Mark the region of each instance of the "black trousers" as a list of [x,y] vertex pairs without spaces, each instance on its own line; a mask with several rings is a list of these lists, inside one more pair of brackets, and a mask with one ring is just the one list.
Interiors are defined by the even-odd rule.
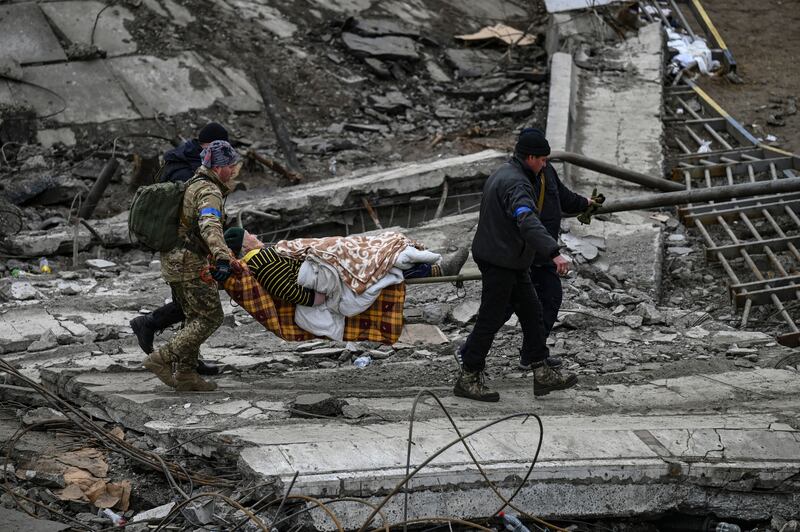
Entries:
[[[548,338],[557,319],[563,297],[563,290],[560,278],[554,264],[550,263],[542,265],[535,265],[531,267],[530,272],[531,280],[533,284],[542,309],[542,322],[544,331],[545,341]],[[523,347],[521,351],[521,363],[527,364],[532,361],[525,358],[525,353],[531,351],[524,346],[525,341],[523,338]],[[508,314],[509,318],[514,309],[509,309]]]
[[508,319],[506,312],[509,305],[518,318],[523,334],[523,356],[526,361],[540,362],[546,359],[549,354],[545,341],[546,337],[544,330],[541,305],[528,270],[512,270],[476,261],[482,275],[482,287],[481,302],[475,325],[461,350],[462,359],[465,369],[472,371],[482,371],[485,366],[486,357],[490,349],[496,334]]
[[558,274],[554,264],[551,263],[543,265],[533,265],[530,270],[531,279],[542,307],[543,323],[546,336],[549,336],[554,324],[558,320],[558,315],[563,299],[563,290],[560,276]]
[[183,322],[185,318],[184,312],[173,292],[172,301],[158,308],[151,313],[151,317],[158,330],[163,330],[173,325]]

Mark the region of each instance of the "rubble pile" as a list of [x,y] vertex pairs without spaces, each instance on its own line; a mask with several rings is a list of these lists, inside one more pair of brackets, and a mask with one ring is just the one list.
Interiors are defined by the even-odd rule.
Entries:
[[[98,206],[95,219],[117,214],[127,206],[133,188],[152,179],[153,165],[145,164],[211,119],[226,124],[237,147],[277,162],[288,157],[277,147],[270,122],[263,117],[256,73],[265,58],[279,119],[288,130],[305,178],[311,180],[340,175],[361,166],[398,160],[414,160],[443,153],[470,153],[486,147],[504,146],[518,125],[543,122],[547,103],[547,62],[543,45],[546,17],[540,6],[527,11],[505,0],[482,7],[452,4],[446,0],[399,15],[398,6],[366,3],[343,7],[335,2],[320,2],[319,11],[289,7],[287,13],[250,2],[224,1],[213,14],[200,1],[180,5],[157,1],[129,3],[103,13],[88,42],[87,28],[72,20],[74,6],[42,4],[41,12],[33,5],[8,8],[49,39],[44,49],[60,62],[48,67],[27,66],[38,57],[22,53],[4,71],[9,80],[26,79],[52,69],[53,80],[60,79],[62,67],[83,68],[96,55],[120,75],[122,85],[107,88],[127,93],[135,108],[127,120],[112,120],[102,112],[93,118],[80,116],[67,98],[66,111],[39,103],[36,86],[10,82],[11,104],[0,98],[0,197],[23,210],[22,226],[16,222],[9,232],[64,229],[111,157],[123,162]],[[180,94],[180,83],[164,86],[162,96],[139,82],[137,64],[148,64],[162,74],[185,75],[192,83]],[[246,168],[241,181],[248,190],[287,185],[285,178],[253,163]],[[499,13],[510,26],[498,37],[462,38],[481,29],[479,19],[492,29]],[[218,23],[237,31],[221,30],[214,52],[195,52],[205,48],[204,30]],[[216,66],[206,80],[193,70],[204,60]],[[68,97],[56,80],[42,85],[63,100]],[[97,48],[101,54],[73,54],[80,46]],[[42,24],[46,17],[61,33],[53,34]],[[91,12],[100,9],[98,3],[84,2]],[[162,113],[157,119],[149,116],[154,108]],[[106,78],[96,80],[101,91]],[[174,106],[182,98],[186,105]]]
[[[416,466],[452,438],[450,419],[465,426],[533,410],[542,412],[546,483],[528,482],[525,507],[554,502],[549,515],[565,516],[561,503],[572,503],[591,520],[629,502],[641,516],[713,504],[735,516],[758,516],[760,530],[795,530],[798,409],[795,402],[800,356],[773,340],[782,323],[760,308],[749,317],[759,330],[744,329],[717,283],[719,266],[705,260],[698,237],[668,212],[599,214],[586,226],[571,218],[562,222],[562,249],[575,268],[563,281],[564,301],[548,346],[580,380],[577,388],[534,400],[531,369],[518,366],[521,335],[515,315],[499,331],[487,361],[486,377],[502,401],[486,406],[452,396],[458,366],[454,349],[471,331],[481,304],[481,282],[406,285],[403,334],[393,346],[370,342],[284,341],[268,331],[221,291],[225,321],[202,348],[201,357],[222,367],[214,393],[176,393],[147,372],[129,321],[172,300],[161,277],[159,255],[135,248],[129,240],[126,209],[134,190],[151,179],[161,152],[212,119],[225,124],[246,160],[241,187],[227,199],[228,218],[276,239],[325,231],[349,234],[392,226],[436,251],[468,246],[476,225],[480,186],[504,158],[520,125],[543,125],[548,96],[548,59],[544,39],[547,21],[543,7],[510,1],[324,0],[279,4],[245,0],[195,1],[147,0],[103,4],[89,1],[20,3],[0,7],[0,15],[15,9],[39,32],[47,55],[0,62],[0,450],[4,456],[0,522],[23,522],[31,516],[94,530],[123,525],[138,532],[154,528],[331,529],[326,517],[288,492],[288,481],[328,502],[379,503],[407,467]],[[417,514],[480,512],[484,482],[458,448],[409,485]],[[475,439],[501,489],[514,488],[536,442],[529,424],[519,429],[499,426]],[[622,70],[604,54],[604,42],[619,35],[584,33],[573,38],[578,69],[621,91],[636,85],[634,63]],[[41,89],[75,98],[76,87],[47,85],[73,71],[103,83],[115,108],[58,109],[55,95],[42,102]],[[121,163],[93,216],[78,215],[98,177],[117,160]],[[406,451],[409,413],[413,408],[422,428]],[[352,523],[365,517],[343,503],[330,512]],[[101,21],[86,39],[86,16],[73,17],[74,4]],[[775,121],[796,112],[794,100],[775,102]],[[599,182],[609,198],[629,191],[603,176]],[[399,526],[400,496],[387,509],[386,526]],[[656,124],[653,144],[661,142],[661,121],[654,112],[638,110]],[[600,94],[613,109],[625,97]],[[158,332],[156,348],[176,331]],[[292,169],[285,141],[300,163]],[[770,464],[757,463],[766,448]],[[158,74],[143,84],[143,71]],[[475,273],[469,260],[461,273]]]

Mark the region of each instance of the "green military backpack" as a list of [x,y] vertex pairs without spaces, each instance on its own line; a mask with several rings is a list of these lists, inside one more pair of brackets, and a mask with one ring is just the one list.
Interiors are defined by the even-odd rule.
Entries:
[[153,251],[170,251],[183,243],[183,239],[179,235],[179,231],[184,193],[189,184],[204,177],[196,176],[185,182],[165,182],[141,187],[136,191],[130,207],[128,224],[130,239]]

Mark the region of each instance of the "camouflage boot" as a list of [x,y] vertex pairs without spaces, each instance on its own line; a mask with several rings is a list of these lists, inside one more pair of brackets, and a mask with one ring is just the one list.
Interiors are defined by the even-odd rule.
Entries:
[[165,384],[171,387],[176,387],[173,375],[173,366],[169,356],[163,353],[161,349],[147,356],[143,363],[144,367],[153,373]]
[[534,368],[534,396],[540,396],[545,395],[553,391],[565,389],[575,386],[577,383],[577,377],[574,373],[568,372],[563,372],[553,367],[546,363],[542,363]]
[[495,402],[499,401],[499,394],[490,390],[485,386],[483,372],[479,371],[474,372],[465,370],[461,370],[454,387],[454,395],[479,401],[490,402]]
[[185,391],[208,392],[213,391],[217,389],[217,385],[215,382],[202,379],[195,369],[187,370],[179,369],[175,376],[175,387],[177,391]]

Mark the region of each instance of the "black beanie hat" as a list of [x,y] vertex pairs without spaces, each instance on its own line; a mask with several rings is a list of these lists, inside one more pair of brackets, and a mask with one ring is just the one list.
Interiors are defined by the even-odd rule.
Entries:
[[218,140],[229,141],[228,131],[220,124],[215,122],[210,122],[200,130],[198,138],[199,142],[204,144]]
[[242,248],[245,231],[243,228],[237,227],[228,228],[224,233],[224,239],[229,248],[238,256]]
[[550,154],[551,150],[548,142],[543,131],[537,128],[524,128],[520,134],[515,149],[515,153],[522,156],[546,156]]

